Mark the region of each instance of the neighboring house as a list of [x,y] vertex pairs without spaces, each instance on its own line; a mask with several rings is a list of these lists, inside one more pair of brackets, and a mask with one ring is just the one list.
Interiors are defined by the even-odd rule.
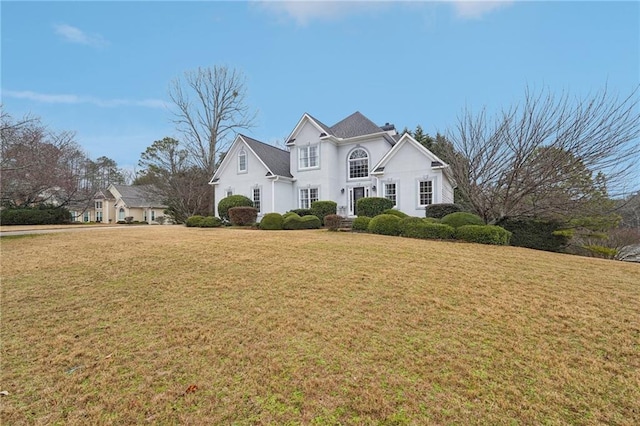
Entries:
[[158,218],[164,217],[164,211],[167,207],[159,198],[151,187],[143,185],[136,186],[120,185],[111,184],[106,188],[98,191],[88,208],[82,210],[77,208],[72,212],[75,221],[86,222],[116,223],[130,217],[135,221],[151,223],[158,223]]
[[271,211],[281,213],[298,208],[309,208],[312,202],[318,200],[332,200],[338,204],[338,214],[345,216],[357,216],[356,201],[363,197],[385,197],[392,200],[396,208],[412,216],[423,216],[426,205],[438,203],[453,203],[453,184],[448,165],[419,143],[409,134],[398,135],[393,125],[378,126],[357,111],[331,127],[305,113],[285,142],[290,151],[285,151],[243,135],[237,136],[210,182],[215,188],[216,201],[235,193],[244,195],[253,200],[260,216]]

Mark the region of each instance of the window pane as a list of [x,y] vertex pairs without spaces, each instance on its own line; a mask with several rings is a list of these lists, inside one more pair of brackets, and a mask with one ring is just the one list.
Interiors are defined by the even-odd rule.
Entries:
[[389,184],[385,184],[385,197],[390,200],[394,203],[394,206],[397,205],[396,200],[396,184],[394,183],[387,183]]
[[261,192],[259,188],[254,188],[253,191],[253,199],[254,207],[258,210],[256,211],[261,212]]
[[316,146],[312,146],[314,147],[309,147],[309,167],[316,167],[318,164],[318,147]]
[[432,204],[432,181],[421,181],[419,191],[419,201],[420,205],[427,205]]
[[362,149],[357,149],[351,153],[349,157],[349,178],[359,178],[368,176],[368,154]]
[[246,153],[243,151],[241,151],[238,158],[239,158],[239,171],[246,171],[247,167],[247,160]]

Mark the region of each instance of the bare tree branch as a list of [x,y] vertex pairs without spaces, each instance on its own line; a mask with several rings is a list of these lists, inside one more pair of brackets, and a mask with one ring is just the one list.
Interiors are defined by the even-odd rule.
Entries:
[[459,189],[483,218],[489,222],[507,217],[541,215],[571,215],[604,193],[610,197],[618,196],[629,191],[629,183],[637,180],[640,170],[637,166],[640,156],[640,112],[640,88],[636,88],[630,95],[622,98],[610,95],[606,88],[593,96],[575,99],[564,93],[557,97],[546,89],[536,93],[527,89],[522,103],[504,110],[490,123],[484,109],[477,115],[466,109],[460,116],[455,130],[448,135],[459,154],[450,164]]

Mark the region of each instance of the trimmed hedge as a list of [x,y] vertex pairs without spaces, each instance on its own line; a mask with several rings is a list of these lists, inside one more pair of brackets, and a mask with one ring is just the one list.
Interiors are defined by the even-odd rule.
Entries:
[[289,211],[287,212],[282,215],[283,219],[285,219],[290,216],[295,215],[299,216],[298,214],[292,211]]
[[474,214],[465,212],[454,212],[456,213],[451,213],[443,217],[440,221],[442,223],[456,228],[467,225],[485,225],[485,224],[482,218]]
[[67,209],[59,207],[43,206],[35,208],[8,208],[0,211],[0,224],[5,225],[33,225],[64,224],[71,223],[72,219],[71,214]]
[[223,220],[230,221],[230,218],[228,212],[229,209],[235,207],[253,207],[253,203],[248,197],[241,195],[232,195],[222,199],[218,204],[218,214]]
[[425,239],[436,239],[445,240],[454,238],[455,229],[451,226],[439,223],[434,223],[428,222],[420,218],[407,218],[402,220],[401,225],[402,230],[401,234],[403,237]]
[[329,214],[324,217],[324,226],[330,230],[331,231],[336,231],[339,229],[343,219],[340,215],[334,214]]
[[363,216],[374,217],[383,214],[384,210],[392,209],[393,205],[392,201],[386,198],[376,197],[365,197],[357,200],[356,204],[357,212],[358,216]]
[[228,210],[228,213],[231,224],[237,226],[247,226],[252,225],[256,223],[258,213],[257,209],[253,207],[243,206],[239,206],[237,207],[233,207]]
[[209,228],[222,226],[222,219],[212,216],[207,216],[207,217],[199,215],[195,215],[188,218],[185,223],[187,227],[196,227]]
[[463,207],[458,204],[448,203],[442,203],[440,204],[435,204],[427,205],[425,212],[425,216],[428,217],[440,219],[452,213],[461,212],[463,211]]
[[380,214],[371,219],[368,226],[368,231],[375,234],[385,235],[396,236],[400,235],[401,229],[400,225],[401,219],[396,216],[388,214]]
[[369,222],[371,221],[371,218],[366,216],[359,216],[355,218],[354,217],[352,224],[352,230],[355,231],[367,231],[368,229]]
[[465,225],[460,227],[456,228],[455,233],[456,238],[467,242],[498,245],[508,245],[512,233],[501,227],[493,225]]
[[431,223],[441,223],[439,219],[431,217],[427,217],[422,219],[424,222]]
[[529,218],[505,219],[496,224],[506,229],[512,233],[510,245],[554,252],[562,252],[568,245],[571,237],[566,233],[556,232],[564,228],[562,222]]
[[321,226],[320,219],[313,215],[306,215],[301,217],[297,215],[292,215],[283,220],[283,229],[289,230],[312,229],[319,229]]
[[186,219],[185,224],[188,227],[200,227],[201,224],[204,219],[204,216],[200,215],[193,215],[195,216],[191,216]]
[[324,218],[328,215],[335,215],[337,211],[337,203],[333,201],[324,201],[321,200],[312,202],[311,207],[311,213],[319,218],[324,226]]
[[206,216],[208,217],[204,217],[199,226],[203,228],[209,228],[220,227],[224,224],[220,218],[213,216]]
[[410,216],[405,213],[395,209],[388,209],[381,212],[384,214],[391,214],[396,216],[402,219]]
[[292,212],[296,214],[301,217],[309,215],[313,215],[313,213],[311,209],[294,209],[289,212]]
[[260,229],[265,230],[283,230],[283,222],[284,220],[282,215],[278,213],[267,213],[262,218],[259,225]]

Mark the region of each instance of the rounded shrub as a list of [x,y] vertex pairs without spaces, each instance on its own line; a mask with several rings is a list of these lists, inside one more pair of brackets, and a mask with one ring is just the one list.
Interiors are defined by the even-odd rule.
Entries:
[[340,215],[334,214],[329,214],[324,217],[324,226],[330,230],[331,231],[336,231],[339,229],[343,219]]
[[463,207],[458,204],[448,203],[442,203],[440,204],[435,204],[427,205],[425,212],[425,216],[428,217],[440,219],[452,213],[461,212],[463,211]]
[[374,217],[381,214],[386,210],[393,208],[393,201],[386,198],[376,197],[365,197],[357,200],[356,205],[358,216],[363,216]]
[[407,214],[396,209],[388,209],[381,212],[384,214],[391,214],[396,216],[402,219],[402,218],[406,218],[410,216]]
[[307,215],[301,217],[297,215],[291,215],[284,219],[283,224],[283,229],[289,230],[312,229],[319,229],[321,225],[320,224],[320,220],[314,215]]
[[311,209],[294,209],[290,211],[294,213],[295,213],[301,217],[308,215],[312,215],[313,213]]
[[445,240],[454,238],[455,229],[451,226],[439,223],[428,222],[420,218],[407,218],[402,220],[401,225],[401,235],[405,237],[424,239],[436,239]]
[[352,230],[355,231],[359,231],[366,232],[368,229],[369,222],[371,221],[371,218],[366,216],[359,216],[355,218],[354,217],[352,224]]
[[229,209],[235,207],[253,207],[253,203],[248,197],[241,195],[232,195],[222,199],[218,204],[218,214],[223,220],[230,221],[230,218],[228,212]]
[[260,222],[259,227],[263,230],[283,230],[283,216],[278,213],[268,213],[263,216]]
[[498,245],[508,245],[512,233],[501,227],[493,225],[464,225],[455,229],[455,238],[461,240],[468,242]]
[[201,215],[193,215],[195,216],[191,216],[186,219],[185,223],[187,227],[200,227],[205,217]]
[[440,221],[442,223],[456,228],[467,225],[485,225],[484,221],[478,216],[474,214],[465,212],[454,212],[456,213],[451,213],[443,217]]
[[431,217],[426,217],[422,219],[422,220],[427,223],[440,223],[440,219],[435,218]]
[[289,217],[293,215],[299,216],[298,214],[293,211],[288,211],[290,212],[287,212],[282,215],[283,219],[287,219],[285,218]]
[[218,227],[222,226],[222,221],[220,218],[213,216],[207,216],[202,219],[199,226],[203,228],[211,228]]
[[325,216],[330,215],[335,215],[337,211],[337,203],[333,201],[324,201],[321,200],[312,202],[311,207],[311,213],[319,218],[324,226],[324,220]]
[[400,234],[401,229],[400,226],[401,219],[396,216],[388,214],[380,214],[371,219],[368,226],[368,231],[375,234],[395,236],[401,235]]
[[244,206],[237,207],[233,207],[228,210],[228,214],[230,219],[231,224],[237,226],[247,226],[255,224],[257,217],[258,212],[256,208],[252,207]]

